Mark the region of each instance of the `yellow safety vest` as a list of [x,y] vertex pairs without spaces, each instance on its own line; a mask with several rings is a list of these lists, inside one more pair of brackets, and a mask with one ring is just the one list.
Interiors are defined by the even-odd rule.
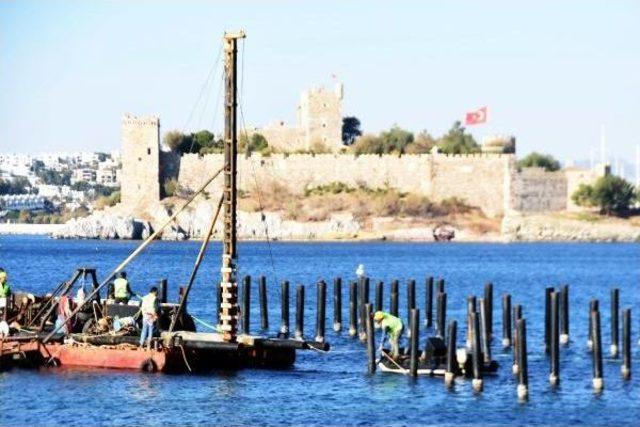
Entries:
[[141,311],[143,315],[151,314],[155,314],[156,312],[156,295],[155,295],[151,293],[148,294],[142,298]]
[[128,288],[128,282],[126,279],[122,278],[117,278],[114,282],[114,294],[115,298],[128,298],[131,296],[130,295],[127,288]]

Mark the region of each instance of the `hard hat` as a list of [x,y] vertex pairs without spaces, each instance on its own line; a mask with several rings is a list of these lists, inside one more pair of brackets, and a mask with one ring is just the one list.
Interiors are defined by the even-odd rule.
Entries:
[[384,313],[381,311],[376,311],[374,315],[374,319],[376,322],[381,321],[384,319]]

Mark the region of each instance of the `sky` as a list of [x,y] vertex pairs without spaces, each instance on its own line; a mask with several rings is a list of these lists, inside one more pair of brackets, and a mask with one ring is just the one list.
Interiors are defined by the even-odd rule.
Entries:
[[635,148],[640,142],[639,121],[640,105],[640,1],[628,1],[406,1],[122,1],[0,1],[0,152],[85,151],[118,149],[120,145],[120,121],[123,113],[160,115],[162,132],[173,129],[188,131],[205,128],[221,131],[220,61],[221,39],[225,30],[244,29],[248,36],[241,47],[242,109],[245,124],[259,126],[280,118],[293,123],[301,91],[312,86],[332,86],[337,79],[345,84],[344,114],[357,116],[365,132],[378,132],[395,124],[417,132],[425,129],[437,137],[468,112],[483,106],[489,107],[489,123],[468,128],[478,139],[493,133],[515,134],[520,156],[532,151],[548,152],[562,160],[587,159],[600,144],[601,125],[605,129],[608,156],[635,162]]

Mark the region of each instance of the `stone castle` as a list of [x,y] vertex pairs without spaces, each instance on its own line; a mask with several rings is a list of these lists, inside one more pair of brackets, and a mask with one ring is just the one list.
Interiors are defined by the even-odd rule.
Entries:
[[[275,181],[295,194],[301,194],[307,188],[341,182],[353,187],[364,185],[371,189],[391,187],[403,192],[424,195],[435,201],[455,197],[493,217],[515,212],[549,212],[578,209],[571,201],[571,196],[580,183],[592,183],[601,173],[590,170],[570,168],[555,172],[549,172],[536,168],[518,169],[516,159],[514,138],[507,139],[503,148],[495,137],[484,140],[482,154],[464,155],[446,155],[435,152],[429,154],[401,155],[368,155],[338,154],[342,146],[341,129],[342,86],[338,85],[333,92],[315,88],[302,94],[296,127],[289,127],[281,123],[257,130],[266,137],[270,145],[287,151],[308,150],[318,141],[332,150],[331,154],[283,154],[238,156],[238,188],[244,191],[254,191],[256,183]],[[199,188],[209,176],[223,165],[223,154],[186,154],[180,155],[160,151],[160,125],[158,117],[137,117],[125,115],[122,121],[122,203],[134,209],[155,205],[163,196],[163,182],[171,178],[175,178],[183,189],[192,190]],[[222,177],[217,177],[207,190],[212,194],[222,189]]]

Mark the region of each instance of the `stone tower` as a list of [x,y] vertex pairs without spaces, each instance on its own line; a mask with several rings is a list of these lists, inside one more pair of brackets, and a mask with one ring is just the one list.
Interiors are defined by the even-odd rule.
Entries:
[[160,135],[160,127],[159,118],[155,116],[141,117],[125,114],[122,119],[122,165],[121,188],[121,202],[126,206],[138,208],[143,208],[160,200],[160,161],[159,157]]
[[314,143],[322,143],[332,150],[336,151],[342,148],[342,110],[343,87],[341,83],[337,83],[333,91],[327,90],[323,87],[311,89],[302,93],[300,105],[298,111],[298,126],[305,133],[305,137],[307,148],[311,148]]

